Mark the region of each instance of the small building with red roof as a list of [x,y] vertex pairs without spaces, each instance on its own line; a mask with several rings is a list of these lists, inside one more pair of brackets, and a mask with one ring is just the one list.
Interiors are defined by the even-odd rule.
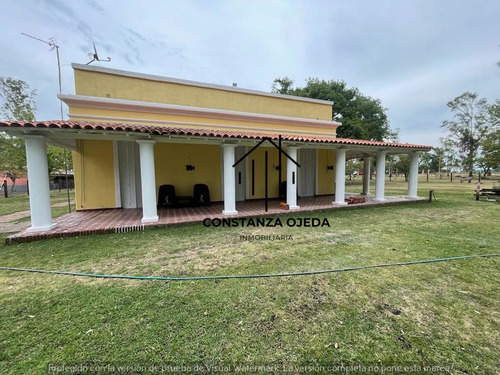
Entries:
[[235,215],[238,209],[238,202],[253,199],[283,197],[291,211],[298,207],[297,196],[334,195],[332,205],[345,205],[345,165],[348,158],[364,159],[363,194],[370,193],[370,159],[376,158],[375,200],[385,201],[385,177],[385,158],[391,154],[408,154],[410,158],[408,199],[417,198],[417,187],[419,155],[430,150],[429,146],[412,144],[336,138],[336,129],[342,124],[331,119],[333,102],[157,76],[87,65],[73,64],[75,79],[75,95],[58,95],[69,108],[69,121],[0,122],[0,130],[26,139],[27,158],[32,217],[32,231],[45,231],[53,227],[50,215],[46,152],[47,142],[73,150],[76,210],[119,208],[142,208],[144,223],[158,221],[158,208],[172,204],[172,186],[177,200],[196,196],[196,186],[202,186],[206,200],[224,202],[223,215]]

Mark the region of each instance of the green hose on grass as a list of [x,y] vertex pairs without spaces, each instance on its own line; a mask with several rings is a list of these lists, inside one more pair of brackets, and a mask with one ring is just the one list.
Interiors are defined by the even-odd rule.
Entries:
[[181,277],[144,276],[120,275],[93,274],[89,273],[83,273],[64,271],[58,271],[18,268],[6,267],[0,267],[0,270],[9,271],[15,271],[41,273],[85,277],[104,278],[123,279],[146,280],[181,281],[206,280],[235,279],[245,279],[260,278],[281,277],[300,276],[333,273],[361,270],[375,268],[399,266],[432,263],[455,260],[460,260],[474,258],[495,257],[500,256],[500,254],[480,254],[476,255],[460,256],[452,257],[421,260],[405,262],[378,264],[327,270],[308,271],[289,273],[263,274],[249,275],[227,275],[205,276]]

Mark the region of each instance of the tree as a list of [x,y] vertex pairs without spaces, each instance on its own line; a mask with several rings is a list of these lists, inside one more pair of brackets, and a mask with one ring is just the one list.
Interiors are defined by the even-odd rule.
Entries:
[[293,90],[295,90],[291,87],[293,86],[293,82],[290,78],[286,77],[282,77],[284,78],[279,78],[275,79],[273,84],[272,87],[272,93],[284,94],[285,95],[292,94]]
[[[392,178],[394,169],[394,165],[398,160],[398,156],[396,155],[387,155],[386,157],[386,161],[388,165],[389,177],[390,181],[392,181]],[[396,128],[395,130],[390,133],[387,140],[394,143],[399,143],[399,133],[400,129]],[[376,163],[374,163],[373,167],[376,167]]]
[[478,151],[481,141],[487,133],[490,122],[490,118],[489,107],[486,99],[477,97],[479,96],[475,93],[466,92],[446,104],[454,115],[454,120],[444,120],[441,126],[450,132],[449,138],[453,144],[457,147],[461,154],[462,164],[465,170],[469,172],[469,176],[472,176],[474,165],[478,160]]
[[500,168],[500,99],[497,99],[488,109],[488,114],[489,130],[480,143],[481,149],[481,155],[479,158],[478,163],[483,170],[485,175],[491,172],[492,169]]
[[496,129],[496,130],[488,134],[481,142],[482,151],[482,155],[479,159],[479,163],[483,170],[486,176],[487,173],[491,172],[492,169],[500,168],[500,129]]
[[426,171],[428,174],[431,170],[432,162],[432,155],[429,153],[424,153],[420,155],[420,164],[424,171]]
[[[3,100],[3,104],[0,108],[0,114],[8,120],[23,121],[33,121],[35,117],[36,104],[35,103],[36,90],[31,90],[28,84],[24,81],[8,77],[0,77],[0,96]],[[0,170],[7,172],[7,176],[11,179],[12,183],[11,191],[15,191],[16,178],[17,179],[25,175],[26,171],[26,164],[25,145],[24,140],[16,137],[11,137],[2,132],[0,135]]]
[[47,151],[48,171],[50,175],[53,172],[65,170],[66,165],[71,166],[72,164],[72,157],[71,153],[66,152],[64,148],[47,144]]
[[[440,138],[441,147],[440,150],[442,151],[441,168],[440,173],[444,166],[447,176],[456,168],[460,167],[460,161],[456,146],[454,140],[447,138]],[[441,173],[440,176],[441,179]]]
[[434,169],[438,172],[439,178],[440,179],[442,179],[442,174],[445,156],[445,149],[442,147],[435,147],[433,150],[433,154],[432,165]]
[[307,80],[305,88],[292,88],[293,81],[287,77],[275,79],[272,89],[275,93],[294,95],[316,99],[329,100],[334,102],[332,109],[332,119],[342,122],[342,126],[338,127],[337,137],[375,140],[382,141],[392,135],[387,117],[386,110],[381,104],[380,100],[363,95],[357,88],[348,88],[345,81],[336,81],[332,80],[328,81],[311,78]]
[[492,126],[495,127],[500,126],[500,99],[498,99],[488,108],[489,120]]
[[[3,104],[0,108],[0,114],[6,119],[12,121],[34,121],[35,117],[36,103],[35,104],[36,90],[31,90],[28,84],[24,81],[7,77],[0,77],[0,96],[3,100]],[[16,178],[17,179],[26,175],[26,164],[25,143],[23,139],[16,137],[12,137],[3,132],[0,132],[0,171],[6,171],[8,176],[12,182],[11,191],[15,191]],[[47,148],[48,170],[49,174],[54,171],[65,169],[66,163],[72,165],[71,154],[68,159],[66,154],[62,148],[48,144]]]
[[490,130],[481,142],[481,148],[482,154],[479,160],[479,162],[485,173],[491,172],[491,170],[500,168],[500,99],[498,99],[488,108],[489,121],[491,125]]
[[429,154],[431,158],[430,163],[430,170],[433,172],[437,172],[441,178],[441,168],[443,157],[443,149],[439,147],[434,147]]
[[356,177],[358,173],[358,172],[363,170],[363,165],[359,159],[355,158],[356,159],[351,159],[346,162],[346,172],[349,177],[350,178],[347,179],[352,180],[353,176]]
[[31,90],[28,84],[24,81],[8,77],[0,77],[0,96],[3,100],[3,104],[0,108],[0,113],[6,120],[27,121],[33,121],[35,118],[36,105],[35,100],[36,94],[36,90]]
[[7,177],[11,179],[12,182],[11,191],[15,191],[16,180],[26,175],[26,164],[25,145],[24,140],[16,137],[10,137],[6,134],[2,132],[0,135],[0,171],[5,172]]
[[409,155],[405,154],[401,154],[403,155],[395,155],[395,161],[393,166],[397,173],[403,173],[405,178],[405,181],[408,181],[409,170],[410,164],[410,160]]

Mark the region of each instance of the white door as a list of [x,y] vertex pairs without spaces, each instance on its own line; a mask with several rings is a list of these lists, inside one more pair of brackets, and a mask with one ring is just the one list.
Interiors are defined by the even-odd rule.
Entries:
[[298,172],[298,196],[303,197],[314,196],[316,189],[316,150],[312,149],[299,149],[298,154],[298,161],[301,167],[297,168]]
[[142,198],[140,174],[139,146],[136,142],[118,141],[119,178],[120,180],[121,207],[124,208],[138,208],[142,207]]

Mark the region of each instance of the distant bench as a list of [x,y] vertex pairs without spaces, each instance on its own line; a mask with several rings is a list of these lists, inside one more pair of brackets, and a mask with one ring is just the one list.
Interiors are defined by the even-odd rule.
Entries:
[[471,183],[471,182],[473,179],[473,177],[461,177],[460,180],[461,184],[462,183],[465,181],[469,182],[467,183]]
[[486,200],[491,201],[500,201],[500,187],[494,187],[491,189],[486,188],[484,189],[480,189],[479,194],[475,194],[477,200],[480,196],[486,197]]

